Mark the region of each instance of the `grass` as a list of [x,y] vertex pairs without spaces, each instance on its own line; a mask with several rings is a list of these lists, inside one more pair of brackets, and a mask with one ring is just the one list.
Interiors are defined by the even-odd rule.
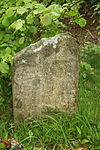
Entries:
[[67,114],[67,112],[62,113],[60,112],[57,113],[52,111],[51,113],[44,118],[35,118],[29,122],[21,124],[19,124],[16,128],[11,119],[10,113],[8,109],[6,109],[6,111],[4,115],[2,115],[2,119],[0,119],[0,135],[3,139],[14,138],[21,142],[24,146],[24,150],[75,150],[76,147],[85,147],[91,150],[99,150],[100,148],[100,95],[100,70],[99,66],[100,62],[100,59],[97,59],[97,62],[95,59],[95,67],[92,59],[90,62],[93,68],[94,66],[94,75],[89,74],[86,79],[80,78],[79,88],[78,105],[78,113],[73,116]]

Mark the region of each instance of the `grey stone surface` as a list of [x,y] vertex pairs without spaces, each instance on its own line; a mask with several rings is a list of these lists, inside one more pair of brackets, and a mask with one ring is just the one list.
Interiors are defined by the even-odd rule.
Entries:
[[44,38],[37,42],[31,45],[19,52],[14,56],[13,73],[13,101],[14,119],[15,121],[19,120],[26,120],[34,116],[43,114],[48,109],[56,109],[62,111],[69,110],[71,111],[77,108],[77,104],[78,72],[78,57],[79,47],[77,43],[74,38],[67,34],[60,34],[50,38]]

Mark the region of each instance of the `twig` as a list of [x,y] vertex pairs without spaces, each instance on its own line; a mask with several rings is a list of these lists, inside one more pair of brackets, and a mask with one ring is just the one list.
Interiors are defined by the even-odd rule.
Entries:
[[86,28],[87,31],[94,40],[95,38],[91,32],[87,29]]

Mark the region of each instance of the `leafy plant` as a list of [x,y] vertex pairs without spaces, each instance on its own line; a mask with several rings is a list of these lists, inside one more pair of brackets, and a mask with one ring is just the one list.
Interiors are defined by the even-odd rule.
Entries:
[[80,54],[81,58],[80,68],[81,66],[81,77],[86,78],[90,79],[89,78],[90,76],[94,74],[96,66],[97,67],[99,67],[99,64],[100,60],[99,62],[100,52],[100,46],[99,44],[97,45],[93,43],[89,42],[87,42],[84,44],[84,48],[83,46]]
[[85,62],[81,62],[80,66],[81,68],[81,73],[82,71],[81,75],[84,79],[88,77],[89,75],[93,75],[94,73],[93,69],[90,64],[89,64]]
[[83,16],[83,15],[80,14],[79,11],[81,7],[81,3],[82,4],[85,2],[83,0],[81,1],[75,0],[71,1],[69,0],[66,2],[67,3],[63,5],[63,7],[66,11],[65,12],[65,16],[69,18],[70,18],[70,24],[78,24],[80,27],[84,27],[86,24],[87,23],[86,20]]
[[[100,15],[100,2],[97,3],[97,4],[93,6],[94,10],[92,17],[97,16],[99,17]],[[100,28],[100,20],[98,20],[98,24],[96,29],[99,30]],[[100,31],[98,31],[98,34],[100,34]],[[94,20],[94,24],[96,21],[97,20]]]

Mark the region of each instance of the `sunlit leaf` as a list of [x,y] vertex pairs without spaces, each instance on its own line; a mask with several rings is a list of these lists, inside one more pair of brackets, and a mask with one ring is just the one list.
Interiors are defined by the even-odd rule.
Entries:
[[82,142],[82,144],[89,143],[89,140],[85,139],[83,139]]
[[3,62],[1,62],[0,65],[0,72],[3,73],[8,73],[9,71],[9,67],[7,63]]
[[11,48],[9,47],[8,46],[5,50],[6,55],[7,54],[10,54],[11,52]]
[[0,39],[1,41],[3,37],[3,33],[1,32],[0,32]]
[[28,3],[32,1],[33,0],[23,0],[24,3]]
[[44,11],[46,7],[42,4],[36,4],[35,7],[37,9],[32,12],[35,14],[39,14],[43,12],[44,12]]
[[33,16],[34,15],[30,14],[25,18],[27,19],[27,23],[30,24],[34,23],[33,22]]
[[6,15],[8,18],[13,16],[14,15],[14,11],[13,8],[9,8],[6,12]]
[[76,128],[79,134],[81,134],[81,130],[77,125]]
[[25,13],[27,10],[26,8],[22,7],[21,7],[17,9],[17,14],[21,14],[21,15]]
[[32,26],[31,31],[32,33],[36,34],[38,32],[38,28],[36,26]]
[[4,144],[2,143],[0,143],[0,149],[4,149]]
[[9,19],[5,16],[3,20],[2,21],[3,26],[8,27],[10,23],[9,24]]
[[21,29],[23,25],[25,22],[26,21],[20,19],[16,21],[10,25],[10,28],[13,28],[17,30]]
[[52,15],[51,17],[50,13],[47,14],[43,16],[41,16],[40,20],[41,18],[41,24],[42,22],[43,26],[47,26],[51,24],[52,22]]
[[78,23],[80,27],[85,27],[85,26],[87,22],[85,21],[87,20],[83,18],[79,18],[78,22],[76,23]]
[[26,38],[22,37],[19,39],[19,44],[23,44],[25,39]]

